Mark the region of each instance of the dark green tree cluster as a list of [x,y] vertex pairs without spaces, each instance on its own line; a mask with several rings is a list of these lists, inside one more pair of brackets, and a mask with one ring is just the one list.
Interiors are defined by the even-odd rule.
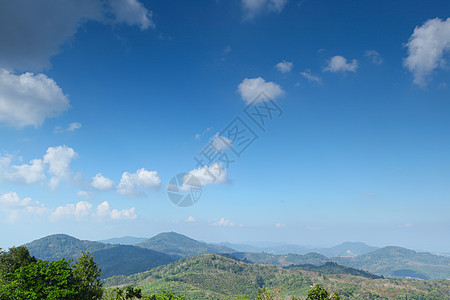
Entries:
[[330,300],[328,299],[335,300],[340,300],[342,299],[336,291],[332,296],[330,296],[328,291],[320,285],[318,284],[308,291],[306,300]]
[[102,298],[103,289],[99,279],[101,272],[89,253],[83,253],[81,257],[76,261],[72,263],[72,260],[60,260],[51,262],[42,260],[38,260],[31,256],[26,247],[13,247],[7,252],[0,250],[0,300],[39,299],[93,300]]

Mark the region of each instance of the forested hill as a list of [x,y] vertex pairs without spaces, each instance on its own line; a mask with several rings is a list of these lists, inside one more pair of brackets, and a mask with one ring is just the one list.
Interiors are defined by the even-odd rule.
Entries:
[[[114,276],[103,281],[106,286],[129,285],[135,285],[143,288],[143,292],[152,293],[167,291],[183,296],[187,299],[238,299],[230,296],[247,294],[254,300],[260,288],[273,289],[281,286],[282,295],[289,296],[304,297],[313,284],[321,284],[330,291],[337,292],[346,299],[418,299],[441,300],[449,299],[450,281],[446,280],[436,281],[404,279],[372,279],[362,276],[356,276],[348,273],[356,270],[342,269],[336,274],[304,270],[300,268],[285,269],[270,265],[263,265],[248,263],[228,257],[214,254],[207,254],[184,258],[168,265],[155,268],[149,271],[128,276]],[[330,269],[330,266],[325,266],[323,270]]]
[[180,234],[173,232],[165,232],[157,235],[143,242],[136,245],[137,246],[162,252],[172,255],[178,255],[184,257],[194,256],[194,255],[210,253],[230,253],[235,252],[235,250],[224,246],[214,245],[201,242]]
[[106,249],[114,247],[114,245],[85,240],[81,240],[65,234],[53,234],[23,245],[27,247],[31,255],[43,260],[59,260],[63,258],[68,259],[78,258],[82,252],[90,252],[92,253],[98,250]]
[[440,256],[424,252],[419,252],[412,250],[399,247],[389,246],[359,256],[350,258],[340,257],[331,258],[332,260],[340,264],[360,269],[364,269],[377,274],[381,274],[388,277],[410,277],[424,279],[450,279],[450,257]]

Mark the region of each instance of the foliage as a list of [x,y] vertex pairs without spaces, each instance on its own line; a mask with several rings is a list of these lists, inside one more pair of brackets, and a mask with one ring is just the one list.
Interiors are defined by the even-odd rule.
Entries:
[[102,287],[98,279],[100,273],[90,254],[84,254],[77,262],[72,265],[70,260],[59,260],[50,262],[42,260],[37,260],[29,254],[28,250],[24,247],[12,248],[8,253],[4,252],[0,253],[0,300],[39,299],[61,299],[74,300],[101,299]]
[[78,283],[78,288],[80,292],[81,296],[80,300],[97,299],[101,299],[103,292],[102,285],[99,279],[101,274],[101,270],[99,270],[98,266],[94,261],[92,256],[88,253],[83,252],[81,257],[73,264],[73,274]]
[[139,299],[143,298],[142,289],[137,287],[127,286],[127,287],[108,289],[104,292],[103,297],[102,299],[115,300]]

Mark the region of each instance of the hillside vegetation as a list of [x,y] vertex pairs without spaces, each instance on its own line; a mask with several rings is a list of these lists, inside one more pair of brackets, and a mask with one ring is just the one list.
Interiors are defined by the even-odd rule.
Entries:
[[382,279],[375,279],[343,273],[333,274],[303,270],[299,268],[285,269],[276,266],[253,264],[215,254],[208,254],[183,259],[165,266],[161,266],[145,272],[128,276],[114,276],[103,281],[106,286],[112,286],[135,285],[142,288],[145,293],[149,294],[170,291],[183,296],[187,299],[225,299],[233,295],[249,295],[251,299],[255,299],[259,289],[263,287],[270,289],[280,287],[283,295],[305,297],[308,290],[315,284],[320,284],[332,292],[336,292],[348,299],[428,299],[439,300],[450,299],[450,281],[442,280]]

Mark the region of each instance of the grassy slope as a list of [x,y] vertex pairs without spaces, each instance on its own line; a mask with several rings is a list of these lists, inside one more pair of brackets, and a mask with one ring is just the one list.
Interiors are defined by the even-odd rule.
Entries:
[[[407,295],[409,299],[450,299],[450,281],[399,279],[374,279],[346,274],[327,274],[294,268],[290,270],[268,265],[251,264],[214,254],[208,254],[183,259],[165,266],[161,266],[146,272],[132,275],[127,277],[123,276],[117,276],[104,280],[105,285],[111,286],[131,284],[141,286],[146,293],[154,293],[166,290],[183,295],[188,299],[225,299],[229,295],[245,294],[249,295],[254,299],[260,286],[271,288],[282,286],[284,295],[305,296],[308,289],[314,284],[320,283],[330,290],[339,292],[347,299],[405,299],[400,297]],[[420,295],[426,298],[414,298],[414,295]]]

